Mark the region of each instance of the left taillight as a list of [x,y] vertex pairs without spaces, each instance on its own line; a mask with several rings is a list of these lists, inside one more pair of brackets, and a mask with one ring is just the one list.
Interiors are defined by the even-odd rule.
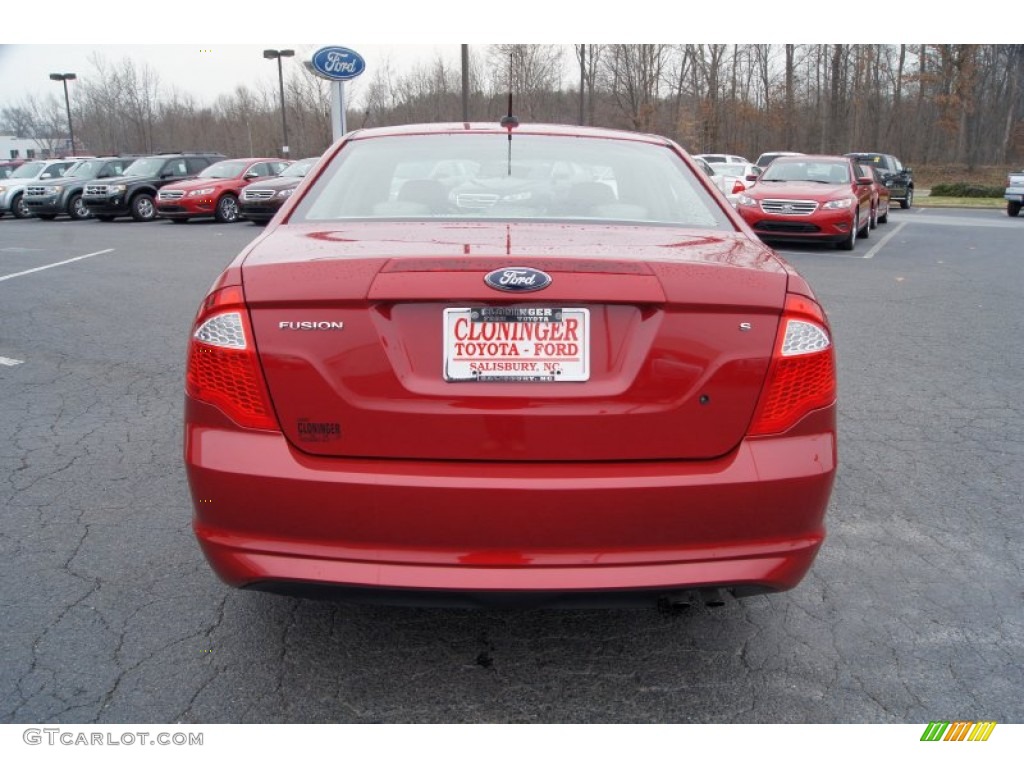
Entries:
[[256,351],[244,295],[240,286],[227,286],[213,292],[204,301],[194,322],[189,346],[185,380],[187,394],[194,399],[215,406],[240,426],[257,429],[278,430],[279,426],[271,404],[266,384]]
[[753,421],[748,431],[750,435],[776,434],[788,429],[813,410],[826,407],[835,402],[837,390],[834,350],[825,316],[819,305],[811,299],[795,294],[789,294],[779,326],[771,363]]

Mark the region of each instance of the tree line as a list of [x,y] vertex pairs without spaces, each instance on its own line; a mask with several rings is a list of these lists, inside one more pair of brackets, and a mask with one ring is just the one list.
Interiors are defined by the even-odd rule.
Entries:
[[[1024,46],[988,44],[939,45],[839,44],[631,44],[543,45],[507,44],[470,47],[468,113],[472,121],[497,121],[507,110],[507,93],[513,92],[513,110],[522,122],[578,123],[662,134],[680,142],[689,152],[728,152],[753,158],[767,149],[827,153],[868,150],[891,152],[910,164],[1018,165],[1024,158]],[[91,74],[81,76],[73,89],[72,114],[78,151],[140,153],[187,149],[218,150],[230,156],[278,156],[282,141],[278,84],[242,85],[207,104],[162,83],[156,71],[127,59],[112,63],[94,54]],[[399,70],[389,61],[378,62],[372,74],[349,84],[348,129],[417,122],[462,121],[463,111],[462,68],[457,53]],[[328,84],[300,66],[291,67],[284,88],[292,158],[320,154],[331,142]],[[0,122],[7,133],[36,140],[45,151],[68,132],[64,99],[51,93],[0,108]]]

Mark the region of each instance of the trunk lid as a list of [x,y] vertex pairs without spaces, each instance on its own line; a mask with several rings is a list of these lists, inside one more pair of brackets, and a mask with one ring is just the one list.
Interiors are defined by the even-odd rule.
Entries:
[[[743,236],[671,228],[487,223],[375,223],[338,226],[291,225],[279,227],[256,244],[243,263],[243,280],[257,348],[282,430],[296,447],[313,455],[441,460],[536,461],[678,460],[717,457],[734,449],[746,432],[768,367],[787,284],[786,271],[768,249]],[[550,286],[532,293],[502,293],[483,282],[489,272],[510,267],[542,270],[552,278]],[[461,380],[467,369],[454,361],[467,350],[488,377],[517,376],[520,380]],[[517,322],[474,324],[472,311]],[[575,380],[549,380],[552,360]],[[467,344],[505,344],[479,350]],[[500,363],[529,367],[492,369]],[[522,321],[540,314],[543,322]]]

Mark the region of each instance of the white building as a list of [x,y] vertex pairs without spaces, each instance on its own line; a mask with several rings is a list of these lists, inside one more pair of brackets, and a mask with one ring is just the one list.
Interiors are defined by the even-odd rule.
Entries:
[[59,157],[71,154],[70,143],[66,137],[39,139],[23,139],[12,136],[0,136],[0,160]]

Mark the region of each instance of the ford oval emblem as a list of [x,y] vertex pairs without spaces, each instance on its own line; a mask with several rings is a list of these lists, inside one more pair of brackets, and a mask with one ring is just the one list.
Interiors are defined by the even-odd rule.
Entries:
[[361,55],[350,49],[339,46],[329,46],[317,50],[312,56],[310,63],[314,71],[323,78],[342,81],[352,79],[362,74],[366,66],[365,61]]
[[505,267],[486,274],[484,280],[487,285],[498,290],[510,292],[529,292],[541,290],[551,284],[552,278],[543,271],[528,267]]

